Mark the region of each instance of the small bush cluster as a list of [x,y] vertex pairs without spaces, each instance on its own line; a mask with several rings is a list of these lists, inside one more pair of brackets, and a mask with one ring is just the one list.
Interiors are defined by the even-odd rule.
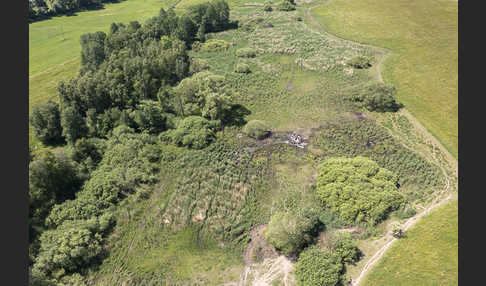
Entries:
[[250,137],[257,139],[262,139],[266,137],[270,133],[270,129],[268,127],[263,121],[257,120],[250,120],[243,128],[243,133]]
[[350,98],[352,101],[359,102],[363,106],[370,111],[385,112],[394,112],[400,109],[402,105],[396,102],[394,97],[396,93],[396,89],[392,84],[378,83],[372,82],[359,87],[352,94]]
[[281,11],[292,11],[296,9],[295,7],[296,5],[294,1],[292,0],[284,0],[278,5],[278,9]]
[[278,250],[286,255],[297,254],[308,245],[312,244],[318,232],[322,226],[318,218],[318,213],[314,211],[304,211],[302,212],[279,212],[273,215],[265,235],[266,240]]
[[343,265],[341,262],[341,258],[338,254],[334,254],[327,250],[318,248],[317,245],[306,249],[300,254],[299,259],[295,265],[295,275],[298,285],[307,286],[336,286],[342,279],[341,275],[344,269]]
[[245,63],[237,63],[235,67],[235,72],[238,73],[250,73],[251,71],[249,65]]
[[361,55],[357,56],[356,56],[348,60],[347,63],[348,65],[358,69],[365,69],[371,67],[371,59],[368,57]]
[[188,116],[179,122],[176,129],[171,130],[161,135],[162,138],[168,138],[172,142],[180,146],[184,146],[195,149],[201,149],[207,146],[212,142],[215,137],[214,131],[212,129],[211,122],[202,117],[198,116]]
[[214,52],[225,51],[231,46],[230,43],[227,42],[223,40],[217,39],[210,39],[201,45],[200,50],[202,52]]
[[351,157],[358,156],[364,156],[376,161],[379,165],[392,171],[397,174],[400,186],[407,189],[417,189],[424,190],[430,188],[434,189],[443,185],[443,175],[439,168],[429,162],[418,154],[404,147],[401,143],[391,136],[385,128],[376,124],[371,120],[366,119],[364,120],[355,120],[338,124],[327,124],[317,133],[315,139],[324,151],[326,157],[332,157],[347,156]]
[[271,5],[272,3],[270,1],[266,1],[268,2],[265,2],[263,10],[266,12],[271,12],[273,9]]
[[236,52],[236,56],[239,57],[248,58],[252,58],[256,57],[256,53],[254,49],[248,48],[241,48],[243,49],[238,49]]

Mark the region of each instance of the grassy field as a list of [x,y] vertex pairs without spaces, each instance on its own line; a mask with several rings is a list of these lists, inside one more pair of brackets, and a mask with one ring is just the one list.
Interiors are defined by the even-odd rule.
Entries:
[[390,82],[396,85],[398,89],[398,98],[415,117],[457,158],[458,150],[458,17],[457,2],[448,0],[428,0],[424,1],[394,0],[333,0],[327,4],[319,6],[311,10],[312,15],[330,32],[341,37],[391,50],[392,54],[384,63],[382,69],[385,82]]
[[458,285],[458,205],[456,200],[438,209],[431,214],[425,217],[415,226],[408,232],[406,237],[396,243],[375,267],[363,283],[363,285],[371,285],[375,286],[384,285]]

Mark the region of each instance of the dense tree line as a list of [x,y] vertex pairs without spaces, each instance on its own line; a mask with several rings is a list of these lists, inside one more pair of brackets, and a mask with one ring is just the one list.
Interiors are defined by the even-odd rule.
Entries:
[[47,145],[66,141],[73,144],[80,138],[91,137],[105,138],[114,127],[121,125],[126,125],[140,132],[158,133],[177,127],[178,121],[174,118],[195,115],[213,121],[210,125],[213,129],[228,121],[231,97],[224,87],[224,79],[206,72],[186,80],[182,80],[200,70],[197,65],[191,68],[191,61],[186,51],[201,33],[201,26],[208,32],[218,31],[229,26],[229,8],[226,2],[219,0],[189,8],[189,13],[178,17],[171,8],[167,11],[161,9],[159,15],[149,19],[143,26],[135,21],[125,25],[121,23],[112,23],[109,33],[99,32],[81,35],[81,61],[82,65],[79,75],[67,82],[61,82],[58,88],[60,104],[49,102],[36,108],[31,115],[31,122],[37,138]]
[[128,24],[113,23],[108,33],[100,32],[81,35],[81,69],[77,76],[68,81],[60,83],[58,87],[59,103],[49,101],[35,108],[30,117],[35,137],[47,146],[57,146],[53,151],[43,151],[31,156],[29,168],[30,191],[30,245],[29,249],[31,285],[83,285],[81,273],[102,256],[102,244],[114,221],[110,214],[120,201],[157,181],[156,176],[162,155],[158,143],[164,142],[196,149],[204,148],[214,140],[216,131],[229,124],[244,123],[241,118],[234,118],[233,111],[241,107],[231,102],[232,91],[227,88],[223,77],[215,75],[188,56],[187,49],[205,33],[223,30],[229,25],[229,6],[222,0],[218,0],[189,8],[189,13],[178,17],[172,9],[160,13],[142,25],[134,20]]

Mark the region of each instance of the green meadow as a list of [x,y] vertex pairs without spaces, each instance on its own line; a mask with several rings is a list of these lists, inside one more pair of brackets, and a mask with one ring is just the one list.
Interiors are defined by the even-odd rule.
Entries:
[[441,0],[412,1],[406,0],[334,0],[310,10],[312,15],[331,33],[344,38],[391,50],[391,55],[383,62],[382,70],[384,81],[394,84],[398,90],[397,98],[457,159],[458,149],[458,8],[457,1]]
[[398,241],[393,245],[365,279],[363,282],[363,286],[398,285],[396,286],[404,285],[408,286],[415,285],[458,285],[458,204],[456,200],[441,207],[422,219],[407,233],[406,237]]

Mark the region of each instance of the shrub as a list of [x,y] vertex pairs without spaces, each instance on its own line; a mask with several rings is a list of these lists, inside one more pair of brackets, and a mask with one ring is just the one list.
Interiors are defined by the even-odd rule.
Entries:
[[290,212],[279,212],[273,215],[266,232],[265,233],[265,237],[268,242],[283,253],[288,255],[293,254],[297,254],[305,247],[313,242],[315,237],[320,229],[321,225],[318,218],[318,213],[311,211],[297,213],[292,211]]
[[209,145],[214,139],[215,135],[211,127],[211,122],[202,117],[198,116],[189,116],[179,122],[176,130],[171,130],[162,136],[163,138],[167,138],[174,143],[181,146],[186,146],[193,149],[201,149]]
[[263,9],[263,10],[267,12],[271,12],[273,9],[271,5],[271,2],[265,2]]
[[342,263],[353,263],[358,261],[360,257],[361,253],[356,244],[350,233],[341,231],[332,233],[334,234],[331,237],[331,244],[330,248],[331,252],[341,258]]
[[396,211],[395,214],[398,218],[402,219],[406,219],[411,217],[415,215],[416,213],[415,209],[409,204],[408,204]]
[[256,57],[256,51],[250,48],[241,48],[243,49],[239,49],[236,51],[236,55],[237,57],[252,58]]
[[200,50],[202,52],[212,52],[225,51],[230,47],[230,43],[227,42],[223,40],[217,39],[210,39],[201,45]]
[[284,0],[278,5],[278,9],[281,11],[291,11],[296,9],[295,6],[295,2],[294,4],[292,0]]
[[317,193],[326,206],[341,216],[345,222],[349,224],[365,222],[373,225],[385,218],[388,213],[400,207],[405,201],[403,195],[398,191],[397,184],[398,179],[397,175],[386,169],[379,167],[376,162],[364,157],[358,157],[354,158],[329,158],[318,166],[319,172],[317,183]]
[[248,136],[259,140],[264,138],[271,132],[265,123],[259,120],[250,120],[243,128],[243,133],[244,133]]
[[60,143],[63,141],[62,135],[61,122],[60,116],[59,105],[51,100],[48,100],[46,103],[36,106],[31,114],[29,119],[33,129],[35,137],[45,144],[48,145]]
[[242,63],[238,63],[235,68],[235,72],[238,73],[250,73],[250,69],[248,64]]
[[76,272],[85,265],[88,264],[101,254],[102,250],[102,234],[112,226],[113,220],[110,214],[105,215],[87,220],[65,222],[56,229],[43,232],[40,238],[41,245],[39,253],[33,266],[32,275],[52,277],[59,280],[64,274],[68,274]]
[[193,74],[206,70],[209,70],[210,68],[209,62],[207,60],[203,59],[196,58],[192,58],[191,64],[190,67],[190,73]]
[[352,58],[347,61],[347,64],[355,68],[361,69],[365,69],[371,67],[371,62],[370,64],[371,59],[368,57],[361,55],[360,55]]
[[336,286],[342,279],[341,274],[344,269],[343,265],[339,256],[315,246],[313,246],[306,249],[301,253],[297,262],[295,265],[295,276],[297,281],[297,285],[302,286]]
[[351,98],[354,101],[360,102],[364,107],[370,111],[386,112],[389,111],[394,112],[403,106],[397,103],[394,98],[396,92],[396,88],[392,84],[378,83],[373,82],[365,85],[359,88],[352,93]]

